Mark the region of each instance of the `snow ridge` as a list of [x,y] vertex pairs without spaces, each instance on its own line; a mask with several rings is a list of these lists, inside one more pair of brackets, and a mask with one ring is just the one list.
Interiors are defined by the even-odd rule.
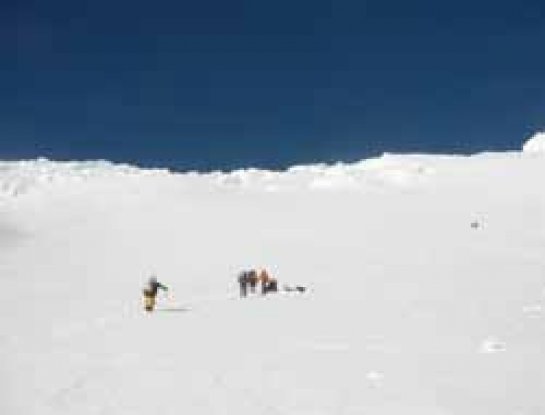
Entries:
[[[427,155],[397,155],[385,153],[380,157],[367,159],[352,163],[318,164],[294,166],[284,171],[273,171],[254,168],[240,169],[229,172],[218,171],[207,173],[173,173],[166,169],[146,169],[124,164],[117,164],[103,160],[59,162],[41,158],[34,160],[12,161],[0,161],[0,200],[16,198],[39,188],[44,189],[53,184],[81,183],[93,180],[124,177],[163,176],[194,178],[228,189],[253,189],[271,192],[307,189],[318,191],[355,190],[383,186],[405,188],[410,188],[424,184],[436,173],[436,165],[444,160],[456,160],[462,157],[467,159],[496,158],[503,153],[486,153],[469,156]],[[545,154],[545,132],[537,132],[524,143],[521,154],[538,155]]]
[[350,164],[338,163],[332,165],[320,164],[292,167],[284,171],[274,171],[251,168],[225,172],[199,173],[173,173],[166,170],[140,168],[124,164],[115,164],[104,160],[76,162],[60,162],[43,159],[8,162],[0,162],[0,199],[16,198],[38,189],[46,189],[52,185],[82,183],[99,179],[158,176],[169,176],[175,178],[196,178],[210,184],[228,189],[255,189],[270,192],[301,189],[322,190],[358,190],[368,185],[388,185],[406,187],[421,183],[434,172],[432,159],[426,156],[398,156],[386,154],[381,157],[365,160]]

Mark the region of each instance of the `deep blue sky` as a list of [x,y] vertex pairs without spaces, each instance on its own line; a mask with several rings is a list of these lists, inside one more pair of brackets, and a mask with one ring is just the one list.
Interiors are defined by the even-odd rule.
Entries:
[[244,0],[44,0],[0,1],[0,159],[45,156],[56,159],[100,158],[183,169],[229,168],[249,165],[275,167],[314,161],[353,160],[385,152],[468,152],[519,148],[524,137],[545,125],[545,3],[541,0],[446,1],[430,0]]

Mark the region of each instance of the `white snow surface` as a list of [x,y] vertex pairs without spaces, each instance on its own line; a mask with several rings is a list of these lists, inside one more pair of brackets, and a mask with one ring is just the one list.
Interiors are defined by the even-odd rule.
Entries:
[[524,143],[523,148],[523,152],[533,154],[538,154],[545,155],[545,132],[537,132],[529,139]]
[[[545,185],[545,160],[523,152],[482,154],[473,156],[389,155],[352,164],[301,166],[278,172],[249,169],[227,173],[181,174],[112,164],[104,161],[62,163],[45,160],[0,162],[0,277],[3,285],[0,302],[0,414],[225,414],[534,415],[545,414]],[[236,278],[239,269],[264,266],[283,284],[308,286],[306,293],[282,292],[239,299]],[[156,313],[143,312],[139,290],[152,272],[171,289],[160,296]]]

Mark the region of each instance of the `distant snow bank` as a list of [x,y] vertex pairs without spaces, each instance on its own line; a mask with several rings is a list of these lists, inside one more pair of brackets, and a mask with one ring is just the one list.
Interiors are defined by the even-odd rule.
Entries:
[[195,173],[173,173],[167,170],[153,169],[145,169],[123,164],[116,164],[106,161],[61,162],[44,159],[6,162],[0,162],[0,199],[7,199],[19,197],[37,189],[45,189],[52,185],[56,186],[65,184],[84,183],[101,179],[150,177],[168,177],[180,179],[197,180],[202,184],[207,184],[227,189],[252,189],[269,192],[296,190],[328,191],[352,189],[360,189],[366,185],[383,186],[410,187],[421,183],[434,173],[434,162],[441,156],[397,155],[386,154],[380,157],[347,164],[343,163],[296,166],[283,171],[274,171],[251,168],[225,172]]
[[[437,168],[445,162],[463,159],[497,159],[503,157],[510,157],[510,153],[483,153],[470,156],[413,154],[399,155],[386,153],[379,157],[367,159],[352,163],[318,164],[295,166],[283,171],[274,171],[252,168],[223,172],[219,171],[204,173],[197,172],[175,173],[165,169],[147,169],[124,164],[115,164],[106,160],[58,162],[42,158],[34,160],[12,161],[0,161],[0,200],[13,199],[38,189],[48,189],[53,185],[83,183],[99,180],[109,180],[115,178],[167,177],[192,181],[228,189],[251,189],[268,192],[309,190],[317,191],[359,190],[371,187],[376,188],[385,187],[410,188],[422,185],[435,175]],[[536,153],[545,154],[545,132],[538,132],[523,145],[523,153]]]
[[10,161],[0,161],[0,198],[18,197],[34,189],[52,184],[77,183],[91,179],[124,176],[161,175],[168,174],[167,170],[147,170],[124,164],[115,164],[104,160],[59,162],[42,158],[34,160]]
[[534,133],[532,137],[525,142],[523,146],[523,153],[540,154],[545,154],[545,130],[540,132]]

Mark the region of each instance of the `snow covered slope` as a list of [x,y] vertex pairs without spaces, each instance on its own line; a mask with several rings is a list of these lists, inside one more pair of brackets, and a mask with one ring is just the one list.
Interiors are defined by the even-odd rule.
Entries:
[[[461,156],[389,155],[349,165],[295,167],[284,172],[245,170],[228,173],[180,174],[115,165],[106,162],[58,163],[45,160],[0,163],[0,326],[0,414],[406,414],[410,415],[479,414],[545,414],[545,157],[518,152]],[[234,276],[243,267],[265,267],[283,283],[309,286],[305,294],[283,293],[239,299]],[[140,288],[151,272],[170,287],[170,294],[159,299],[159,310],[148,316],[141,311]]]

